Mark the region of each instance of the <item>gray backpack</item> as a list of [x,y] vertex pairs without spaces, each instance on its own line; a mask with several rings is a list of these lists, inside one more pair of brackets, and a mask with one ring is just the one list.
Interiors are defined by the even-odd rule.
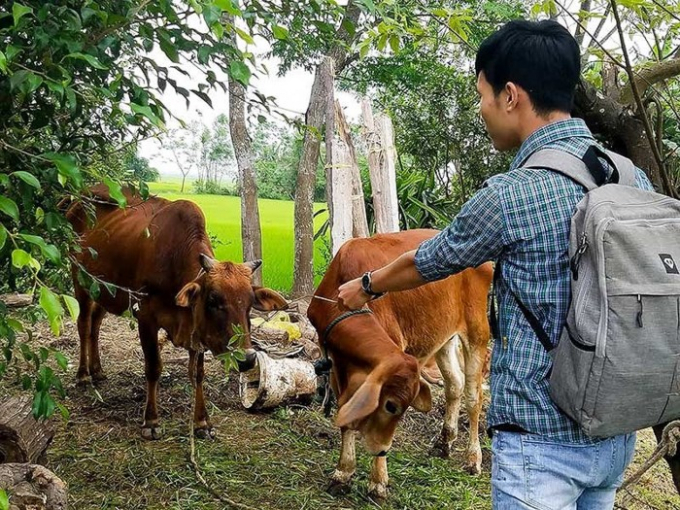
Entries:
[[[591,436],[606,437],[633,431],[680,418],[680,270],[680,201],[635,187],[635,168],[631,161],[619,155],[592,147],[582,160],[561,151],[541,150],[530,157],[524,167],[548,169],[569,177],[588,191],[572,215],[569,250],[572,298],[566,323],[557,346],[550,351],[554,365],[550,377],[550,394],[555,403]],[[519,304],[543,345],[552,345],[541,325],[524,306]],[[609,178],[599,158],[606,159],[613,170]]]

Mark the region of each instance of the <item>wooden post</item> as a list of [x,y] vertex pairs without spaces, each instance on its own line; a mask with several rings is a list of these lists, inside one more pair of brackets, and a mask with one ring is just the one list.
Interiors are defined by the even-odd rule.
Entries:
[[369,101],[365,98],[362,104],[362,110],[364,121],[364,136],[367,149],[375,215],[376,231],[382,233],[399,231],[398,203],[396,189],[396,153],[394,145],[394,133],[391,120],[387,115],[380,114],[374,119],[372,109]]
[[54,430],[50,422],[42,420],[37,422],[32,414],[31,399],[14,397],[0,404],[0,463],[43,463],[46,450],[54,436]]
[[353,237],[369,237],[369,232],[363,190],[360,172],[357,160],[356,151],[351,136],[349,127],[339,102],[335,100],[335,110],[337,129],[340,138],[347,148],[349,155],[352,177],[352,214],[353,224],[352,233]]

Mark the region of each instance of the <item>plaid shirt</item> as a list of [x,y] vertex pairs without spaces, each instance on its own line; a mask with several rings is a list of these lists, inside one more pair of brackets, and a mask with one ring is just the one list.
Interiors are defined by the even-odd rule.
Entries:
[[[598,144],[583,121],[577,118],[553,123],[537,130],[523,143],[508,172],[490,178],[485,185],[463,208],[451,224],[437,236],[421,244],[415,258],[416,268],[426,281],[438,280],[490,260],[501,261],[501,274],[495,290],[499,304],[499,327],[501,339],[495,340],[491,369],[491,402],[487,415],[488,427],[505,424],[516,425],[529,432],[566,442],[586,443],[595,441],[584,434],[579,426],[558,409],[549,396],[549,375],[551,360],[508,289],[511,288],[523,303],[539,320],[555,346],[565,321],[571,296],[568,251],[571,214],[586,191],[570,179],[553,171],[522,168],[522,164],[537,150],[547,148],[562,150],[581,158],[590,146]],[[645,174],[638,169],[636,179],[639,188],[653,189]]]

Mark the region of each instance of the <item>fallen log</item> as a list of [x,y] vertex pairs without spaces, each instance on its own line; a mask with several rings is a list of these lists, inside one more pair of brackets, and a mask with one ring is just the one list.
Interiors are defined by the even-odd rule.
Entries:
[[0,464],[9,463],[30,463],[43,464],[45,460],[45,455],[47,448],[51,442],[54,434],[54,426],[48,421],[35,419],[32,414],[32,406],[30,398],[13,397],[0,404]]
[[67,488],[64,482],[48,469],[41,465],[20,463],[0,464],[0,489],[4,489],[9,496],[9,510],[67,510]]
[[5,294],[0,296],[0,301],[8,307],[11,308],[17,308],[27,306],[33,303],[33,294]]

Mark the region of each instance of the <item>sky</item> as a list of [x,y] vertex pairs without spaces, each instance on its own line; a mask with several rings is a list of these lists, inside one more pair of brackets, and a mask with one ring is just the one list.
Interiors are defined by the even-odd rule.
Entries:
[[[268,59],[258,58],[258,63],[264,63],[271,75],[252,77],[250,90],[255,89],[267,96],[275,96],[277,104],[288,117],[298,115],[302,118],[308,106],[314,77],[313,73],[300,69],[293,69],[282,77],[277,76],[278,59],[274,58]],[[188,123],[193,120],[201,119],[205,125],[211,125],[215,118],[222,113],[228,114],[228,94],[218,87],[208,93],[213,103],[214,109],[192,94],[190,106],[187,110],[185,98],[175,93],[172,87],[167,87],[165,92],[159,97],[173,114]],[[168,152],[164,150],[156,139],[144,140],[139,146],[139,154],[150,161],[151,166],[156,168],[165,176],[182,175]],[[349,121],[354,123],[359,122],[361,109],[359,97],[349,93],[336,91],[336,97],[342,106]],[[188,79],[181,76],[177,77],[178,85],[195,89],[202,80],[200,75],[188,62],[184,67],[192,76]],[[262,38],[258,38],[254,47],[248,48],[257,56],[267,52],[268,47]],[[154,51],[153,56],[161,66],[169,63],[160,51]],[[178,128],[180,123],[171,119],[167,124],[168,128]],[[270,120],[282,122],[279,117],[273,116]],[[224,74],[215,69],[217,76]],[[195,168],[189,176],[195,176]]]

